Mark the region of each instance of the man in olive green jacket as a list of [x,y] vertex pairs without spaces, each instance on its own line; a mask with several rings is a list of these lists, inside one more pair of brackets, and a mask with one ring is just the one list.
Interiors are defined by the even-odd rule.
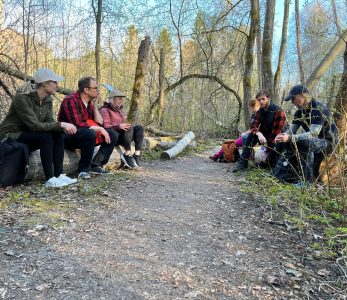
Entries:
[[31,151],[39,149],[47,187],[61,187],[76,182],[76,180],[70,178],[63,174],[63,163],[64,147],[62,135],[63,131],[68,134],[76,134],[76,127],[69,123],[55,121],[53,117],[52,99],[51,95],[55,94],[57,87],[57,82],[64,79],[58,76],[48,69],[38,69],[34,75],[35,85],[28,82],[24,83],[18,90],[12,102],[8,113],[4,120],[0,125],[0,137],[9,137],[17,140],[17,141],[28,145]]

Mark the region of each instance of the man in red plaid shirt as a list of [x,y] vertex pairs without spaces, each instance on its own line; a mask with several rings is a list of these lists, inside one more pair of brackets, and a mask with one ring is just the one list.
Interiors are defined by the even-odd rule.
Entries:
[[[92,77],[82,77],[78,83],[78,90],[70,95],[66,96],[61,104],[57,119],[62,122],[68,122],[77,126],[77,132],[73,135],[64,135],[64,141],[65,147],[70,150],[77,149],[81,149],[81,158],[78,165],[79,178],[87,179],[90,178],[90,173],[97,174],[103,174],[110,173],[101,167],[108,162],[118,138],[117,132],[113,130],[109,130],[102,127],[103,120],[98,110],[96,103],[99,94],[96,80]],[[99,150],[93,160],[94,147],[100,145]]]
[[270,96],[269,92],[262,90],[256,96],[256,98],[259,102],[260,108],[256,114],[255,119],[251,126],[251,133],[248,137],[243,146],[243,150],[241,155],[241,159],[233,170],[234,173],[248,169],[248,161],[251,155],[252,147],[258,143],[262,145],[266,145],[267,149],[269,153],[268,158],[269,164],[274,163],[273,158],[274,154],[272,150],[275,143],[275,138],[282,130],[284,126],[286,121],[286,117],[285,113],[282,108],[277,105],[270,103]]

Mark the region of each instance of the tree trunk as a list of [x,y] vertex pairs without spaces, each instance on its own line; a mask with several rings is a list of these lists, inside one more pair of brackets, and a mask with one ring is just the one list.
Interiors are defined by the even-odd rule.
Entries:
[[266,0],[266,9],[264,29],[263,36],[262,59],[262,74],[263,82],[262,84],[264,89],[265,89],[270,93],[271,97],[274,97],[273,86],[273,81],[272,64],[271,59],[272,61],[272,50],[273,38],[274,24],[275,4],[275,0]]
[[257,44],[257,66],[258,70],[257,74],[258,82],[258,90],[262,90],[263,86],[262,88],[262,41],[260,23],[260,18],[259,18],[257,26],[257,34],[256,38]]
[[158,118],[158,123],[159,129],[161,129],[163,125],[163,121],[164,103],[165,98],[164,93],[164,83],[165,77],[164,79],[165,59],[165,53],[163,48],[161,48],[160,51],[160,57],[159,76],[159,99]]
[[178,141],[176,145],[172,148],[163,152],[161,155],[161,158],[166,159],[170,159],[176,156],[181,152],[194,140],[195,136],[193,132],[191,131],[190,131],[179,141]]
[[100,60],[101,44],[101,35],[102,15],[102,0],[98,0],[98,5],[97,10],[94,3],[94,0],[92,0],[92,4],[95,18],[96,22],[96,34],[95,55],[96,75],[96,81],[100,83],[101,77],[101,64]]
[[339,130],[340,145],[344,149],[346,144],[347,124],[347,42],[345,42],[344,63],[344,68],[339,88],[336,98],[335,107],[336,111],[334,115],[337,126]]
[[248,128],[250,121],[250,114],[248,106],[248,102],[252,99],[253,92],[252,91],[252,77],[254,58],[253,60],[254,54],[254,48],[257,30],[257,27],[259,23],[259,0],[251,0],[251,23],[249,33],[247,39],[245,55],[245,66],[243,78],[243,88],[244,100],[243,98],[244,115],[245,127]]
[[299,0],[295,0],[295,10],[296,30],[297,43],[298,61],[299,66],[300,80],[303,85],[305,81],[305,79],[303,67],[302,55],[301,38],[300,16],[299,13]]
[[280,103],[281,102],[280,97],[280,84],[283,67],[284,58],[286,50],[287,40],[287,32],[288,26],[289,12],[290,0],[285,0],[284,9],[284,13],[282,31],[282,37],[279,55],[278,63],[276,72],[274,78],[274,99],[273,99],[276,103]]
[[332,0],[332,5],[334,17],[334,20],[338,36],[339,35],[341,35],[341,29],[339,19],[337,13],[336,5],[335,0]]
[[332,47],[316,68],[309,77],[306,82],[306,86],[310,89],[311,89],[317,84],[319,80],[324,74],[328,69],[337,57],[345,47],[345,40],[347,40],[347,30],[345,30],[338,40]]
[[134,83],[133,87],[133,91],[128,116],[128,120],[136,124],[139,122],[140,112],[142,104],[142,92],[144,87],[145,79],[145,75],[147,68],[149,53],[151,42],[150,37],[146,36],[144,40],[142,40],[138,51],[138,58],[137,63]]

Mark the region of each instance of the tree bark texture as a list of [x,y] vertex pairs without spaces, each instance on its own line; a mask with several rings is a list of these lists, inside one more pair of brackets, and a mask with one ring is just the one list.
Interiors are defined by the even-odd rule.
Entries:
[[344,61],[344,68],[339,88],[338,92],[336,96],[335,109],[336,111],[334,116],[339,132],[340,144],[342,148],[345,148],[346,143],[347,127],[347,41],[345,42]]
[[96,37],[95,52],[95,56],[96,76],[96,81],[100,83],[101,77],[101,63],[100,59],[101,45],[101,36],[102,16],[102,0],[98,0],[97,6],[97,10],[95,6],[94,0],[92,2],[92,4],[95,18],[96,22]]
[[245,63],[243,79],[243,97],[244,117],[245,125],[247,129],[249,127],[250,119],[250,114],[248,106],[248,103],[252,98],[253,93],[252,88],[252,78],[254,59],[254,49],[258,23],[259,25],[259,0],[251,0],[251,21],[249,33],[247,38],[245,56]]
[[166,159],[170,159],[176,156],[181,152],[194,140],[195,136],[195,134],[191,131],[189,131],[182,139],[178,141],[176,145],[172,148],[163,152],[162,151],[161,158]]
[[142,95],[144,87],[145,80],[145,76],[147,69],[148,60],[151,41],[149,36],[146,36],[144,40],[142,40],[138,52],[138,58],[137,63],[134,83],[133,87],[133,91],[128,116],[129,121],[134,122],[136,125],[139,121],[140,113],[142,102]]
[[[19,71],[4,63],[0,62],[0,72],[2,72],[6,74],[17,78],[26,81],[34,81],[34,79],[33,77]],[[72,90],[59,87],[57,88],[57,92],[61,94],[68,95],[72,92]]]
[[158,124],[159,128],[162,128],[163,124],[164,100],[165,102],[164,87],[164,81],[165,79],[164,75],[165,65],[165,53],[163,48],[161,48],[160,51],[160,57],[159,76],[159,99],[158,118]]
[[288,21],[289,17],[289,12],[290,0],[285,0],[284,9],[283,23],[282,30],[282,36],[279,55],[277,69],[274,78],[274,102],[279,103],[281,102],[280,97],[280,84],[283,67],[283,64],[286,50],[287,40]]
[[274,97],[273,86],[273,81],[272,64],[271,59],[272,61],[272,52],[273,38],[274,24],[275,4],[275,0],[266,0],[266,9],[264,29],[263,36],[262,59],[262,67],[263,89],[266,89],[270,93],[271,97]]
[[296,30],[296,34],[298,61],[299,68],[300,78],[301,83],[304,84],[305,80],[304,72],[303,67],[302,55],[301,36],[300,16],[299,11],[299,0],[295,0],[295,12]]
[[317,84],[320,79],[329,68],[340,53],[344,50],[347,39],[347,30],[345,30],[337,41],[332,47],[309,77],[306,82],[306,86],[310,89],[311,89]]

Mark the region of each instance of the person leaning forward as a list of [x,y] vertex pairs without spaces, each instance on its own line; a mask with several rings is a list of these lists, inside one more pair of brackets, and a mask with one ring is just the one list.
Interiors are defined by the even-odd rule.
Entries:
[[[331,154],[338,141],[338,130],[330,112],[327,106],[311,97],[307,88],[302,85],[296,85],[290,90],[289,94],[284,101],[291,101],[294,106],[296,106],[297,110],[294,115],[294,119],[289,130],[276,136],[276,141],[284,144],[284,155],[287,160],[293,153],[297,147],[300,156],[300,160],[303,174],[303,179],[307,182],[312,182],[314,178],[314,171],[317,171],[321,162],[325,155]],[[298,133],[300,126],[304,132]],[[303,181],[296,183],[300,185],[304,183]]]
[[251,156],[252,147],[258,143],[263,145],[267,145],[267,151],[270,151],[268,158],[269,163],[273,164],[274,151],[273,150],[275,142],[275,138],[282,130],[286,121],[286,116],[281,107],[270,102],[270,96],[269,92],[263,90],[257,93],[256,98],[260,104],[260,108],[256,114],[255,119],[250,128],[251,133],[248,136],[244,143],[241,157],[233,171],[234,173],[248,169],[248,161]]
[[[118,138],[117,132],[102,127],[103,121],[97,107],[97,103],[99,94],[97,81],[92,77],[83,77],[78,82],[78,90],[68,96],[66,96],[61,104],[58,115],[58,120],[73,123],[77,128],[77,132],[73,136],[65,135],[64,138],[65,147],[70,150],[81,149],[81,157],[78,166],[79,178],[90,179],[90,173],[97,174],[105,174],[110,173],[102,168],[108,162]],[[93,160],[94,146],[101,145],[99,150]]]
[[63,131],[68,135],[76,134],[76,126],[67,122],[57,122],[53,117],[52,95],[56,94],[57,86],[57,82],[65,78],[56,75],[50,70],[45,68],[36,70],[33,76],[34,80],[34,84],[27,82],[19,87],[10,107],[9,111],[4,120],[0,125],[0,136],[7,136],[16,140],[29,146],[30,151],[40,149],[40,156],[43,169],[46,180],[45,186],[56,188],[65,186],[76,182],[78,180],[70,178],[63,173],[64,144],[63,141]]

